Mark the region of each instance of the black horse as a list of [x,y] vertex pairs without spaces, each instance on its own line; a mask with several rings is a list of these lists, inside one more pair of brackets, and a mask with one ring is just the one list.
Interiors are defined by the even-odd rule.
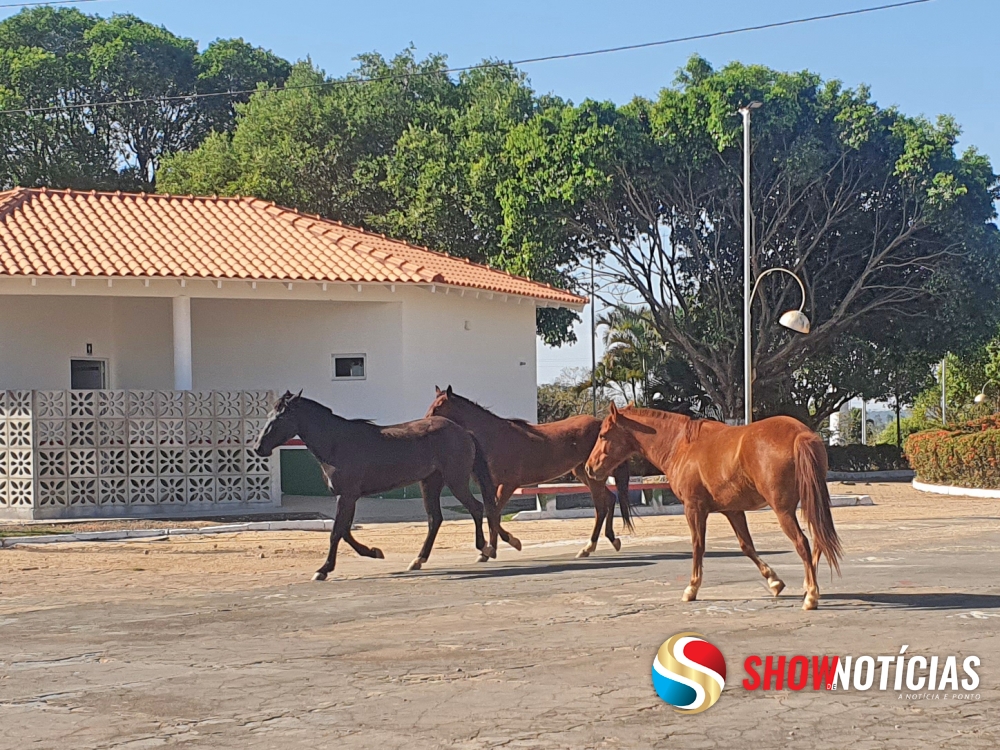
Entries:
[[432,417],[390,426],[378,426],[366,420],[349,420],[336,415],[316,401],[286,392],[275,405],[253,449],[259,456],[269,456],[275,448],[298,435],[320,463],[328,487],[338,500],[327,560],[314,576],[313,580],[325,580],[334,567],[339,540],[344,539],[359,555],[376,558],[385,558],[380,549],[367,547],[354,539],[351,533],[357,499],[363,496],[389,491],[419,481],[428,520],[428,533],[419,555],[408,568],[416,571],[427,561],[442,520],[440,497],[443,486],[447,486],[469,511],[475,521],[476,547],[481,553],[480,562],[496,556],[495,550],[487,545],[482,531],[483,507],[468,488],[473,475],[489,503],[497,493],[486,462],[476,441],[468,431],[446,418]]

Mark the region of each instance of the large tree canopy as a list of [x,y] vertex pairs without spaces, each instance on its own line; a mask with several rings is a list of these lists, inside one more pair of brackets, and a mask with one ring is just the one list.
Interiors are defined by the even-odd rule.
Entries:
[[764,103],[754,114],[752,195],[756,244],[752,274],[780,265],[796,272],[807,286],[806,311],[814,324],[810,335],[791,334],[776,325],[781,312],[799,305],[799,286],[784,274],[767,278],[754,305],[755,404],[760,412],[789,411],[816,423],[853,395],[885,396],[893,358],[918,349],[931,358],[988,334],[995,315],[999,243],[993,208],[998,182],[988,160],[973,149],[956,156],[957,125],[946,117],[935,123],[876,106],[865,89],[850,90],[809,73],[785,74],[759,66],[730,65],[716,72],[702,58],[694,58],[656,102],[638,98],[624,107],[594,102],[550,108],[511,134],[507,151],[514,176],[501,185],[506,227],[531,243],[601,256],[613,289],[611,304],[647,304],[664,343],[687,359],[702,389],[728,417],[742,414],[742,130],[737,108],[755,100]]
[[[233,103],[248,97],[184,98],[191,94],[251,90],[259,84],[280,84],[288,76],[290,65],[276,56],[239,40],[217,40],[200,53],[195,42],[126,14],[103,19],[70,9],[39,8],[25,11],[0,22],[0,110],[37,109],[34,113],[0,115],[0,190],[14,185],[139,190],[154,190],[158,160],[166,153],[195,148],[212,129],[225,130],[233,126]],[[121,101],[154,98],[156,103],[112,104]]]
[[[513,179],[505,153],[509,134],[562,101],[535,96],[521,73],[505,65],[472,71],[455,78],[448,76],[441,56],[418,61],[409,50],[389,60],[375,54],[360,56],[358,69],[344,79],[329,79],[308,63],[297,64],[289,80],[289,91],[261,91],[240,107],[234,132],[212,134],[197,151],[177,154],[164,161],[159,189],[169,192],[233,195],[249,194],[444,251],[564,288],[572,282],[568,274],[580,250],[573,245],[524,241],[531,227],[504,225],[505,204],[497,185]],[[573,315],[565,310],[539,310],[539,331],[550,344],[571,340]]]

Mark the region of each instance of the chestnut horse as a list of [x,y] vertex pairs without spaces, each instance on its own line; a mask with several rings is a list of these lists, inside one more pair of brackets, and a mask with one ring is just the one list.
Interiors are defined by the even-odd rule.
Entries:
[[475,523],[476,545],[484,562],[493,556],[486,546],[482,529],[483,507],[470,491],[470,478],[474,475],[485,497],[495,496],[495,488],[481,450],[472,435],[454,422],[438,417],[389,426],[378,426],[366,420],[344,419],[317,402],[287,392],[277,401],[253,448],[259,456],[270,456],[274,449],[298,435],[320,463],[325,480],[332,494],[338,498],[327,560],[312,580],[325,580],[335,566],[338,544],[342,538],[361,556],[384,558],[380,549],[367,547],[354,539],[351,533],[357,499],[363,496],[388,491],[419,481],[428,520],[428,531],[423,547],[408,569],[417,570],[427,562],[442,520],[440,497],[443,486],[447,486],[469,511]]
[[[615,496],[608,489],[604,480],[597,481],[587,476],[583,469],[597,439],[602,423],[595,418],[585,415],[545,424],[532,424],[520,419],[502,418],[470,400],[455,393],[450,385],[444,391],[436,387],[436,396],[427,413],[427,417],[436,416],[448,418],[470,431],[482,447],[497,490],[496,503],[490,503],[484,494],[484,505],[490,528],[490,550],[496,550],[497,536],[520,551],[520,542],[500,526],[500,514],[515,490],[526,485],[534,485],[554,479],[572,471],[590,490],[594,503],[596,519],[590,542],[578,553],[577,557],[586,557],[596,549],[602,526],[608,539],[617,551],[621,549],[621,541],[615,537],[613,526]],[[609,474],[615,477],[618,500],[624,525],[632,531],[633,527],[629,504],[628,489],[630,479],[628,461],[620,461]]]
[[[692,537],[694,571],[681,600],[694,601],[701,585],[707,514],[719,511],[726,516],[738,538],[742,552],[756,564],[775,597],[785,586],[771,568],[757,556],[744,512],[771,506],[783,531],[791,539],[805,567],[805,595],[803,610],[816,609],[819,597],[815,571],[821,554],[840,573],[841,544],[834,527],[826,478],[828,465],[825,447],[820,437],[793,418],[780,416],[764,419],[747,426],[729,426],[716,421],[696,420],[674,413],[629,407],[619,411],[612,403],[586,467],[587,474],[598,480],[630,456],[639,452],[664,472],[676,496],[682,501]],[[816,547],[813,551],[794,514],[800,502]]]

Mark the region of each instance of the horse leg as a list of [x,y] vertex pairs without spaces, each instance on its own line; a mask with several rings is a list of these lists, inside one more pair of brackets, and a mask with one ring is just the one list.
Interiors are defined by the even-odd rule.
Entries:
[[517,486],[500,483],[497,488],[497,494],[493,507],[486,506],[490,530],[490,538],[489,543],[483,553],[495,558],[498,541],[498,537],[518,551],[523,548],[520,540],[502,528],[500,521],[502,512]]
[[692,541],[692,574],[690,583],[682,596],[682,602],[696,601],[698,591],[702,583],[703,561],[705,547],[707,512],[699,502],[685,502],[685,515],[689,525]]
[[[421,569],[422,565],[427,562],[439,529],[443,521],[440,503],[440,495],[443,484],[443,478],[439,472],[435,472],[420,482],[422,498],[428,520],[428,532],[418,557],[414,559],[408,567],[410,571]],[[478,534],[482,534],[481,529]]]
[[595,523],[589,543],[578,552],[576,558],[586,558],[595,550],[611,504],[609,498],[610,494],[604,483],[590,478],[586,474],[582,464],[573,469],[574,475],[590,489],[595,512]]
[[[482,530],[483,512],[483,506],[472,494],[469,489],[467,480],[457,479],[453,480],[446,480],[446,484],[452,491],[455,496],[472,515],[475,525],[476,547],[481,552],[477,562],[486,562],[492,557],[496,556],[495,547],[487,550],[487,544]],[[494,512],[492,507],[489,512]]]
[[[518,538],[508,532],[502,527],[501,520],[502,511],[508,502],[514,490],[518,488],[514,486],[508,486],[498,490],[495,506],[497,532],[501,540],[519,552],[522,548],[522,544]],[[495,538],[492,542],[493,549],[496,550]],[[491,556],[495,557],[495,553]]]
[[328,573],[334,569],[339,541],[349,534],[354,518],[357,496],[341,494],[337,504],[334,523],[330,539],[330,547],[327,560],[324,564],[313,576],[314,581],[326,580]]
[[738,539],[742,552],[754,562],[767,582],[773,596],[777,597],[786,586],[769,566],[757,555],[747,523],[744,511],[724,511],[723,513],[729,521]]
[[369,557],[379,559],[384,559],[384,554],[379,548],[375,547],[370,548],[355,539],[349,530],[344,536],[344,540],[361,556]]
[[803,610],[812,610],[817,608],[819,597],[819,590],[816,581],[815,568],[809,542],[798,523],[794,508],[790,511],[774,509],[782,530],[793,543],[799,556],[802,560],[805,568],[805,576],[804,587],[806,591],[803,606]]
[[[612,544],[617,552],[621,550],[621,540],[614,535],[614,513],[616,500],[619,500],[619,505],[621,505],[620,498],[622,492],[625,492],[626,503],[630,502],[629,494],[630,476],[630,468],[627,460],[612,472],[615,479],[615,492],[616,496],[609,497],[609,511],[606,522],[605,535]],[[627,523],[625,527],[630,527]]]

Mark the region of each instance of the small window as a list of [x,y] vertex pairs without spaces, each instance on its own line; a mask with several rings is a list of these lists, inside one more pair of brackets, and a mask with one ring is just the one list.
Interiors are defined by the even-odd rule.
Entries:
[[78,390],[101,390],[107,388],[106,377],[106,363],[101,360],[71,360],[71,389]]
[[340,380],[351,379],[356,380],[366,379],[366,355],[362,354],[354,354],[350,355],[333,355],[333,380]]

